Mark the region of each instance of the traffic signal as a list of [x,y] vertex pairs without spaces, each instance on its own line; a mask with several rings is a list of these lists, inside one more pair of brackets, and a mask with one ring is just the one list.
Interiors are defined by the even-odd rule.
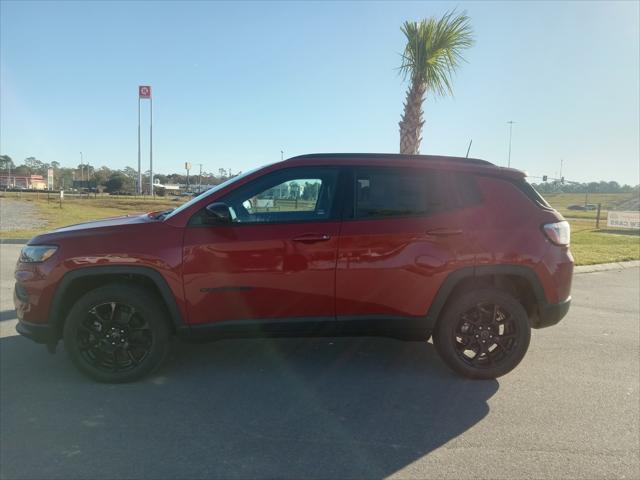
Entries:
[[548,177],[547,175],[543,175],[543,181],[546,182],[547,182],[548,178]]
[[564,184],[565,182],[565,181],[564,177],[561,177],[560,182],[561,180],[561,184]]

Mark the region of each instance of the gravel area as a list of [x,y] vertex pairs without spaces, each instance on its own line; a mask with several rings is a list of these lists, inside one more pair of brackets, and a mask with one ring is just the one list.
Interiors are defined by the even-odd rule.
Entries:
[[40,217],[36,207],[28,203],[17,200],[0,197],[0,232],[16,230],[21,230],[37,228],[45,225],[46,221]]

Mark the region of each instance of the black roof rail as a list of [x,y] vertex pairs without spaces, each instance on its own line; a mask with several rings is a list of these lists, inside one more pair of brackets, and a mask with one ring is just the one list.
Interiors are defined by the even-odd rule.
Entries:
[[480,159],[449,156],[427,155],[409,155],[401,154],[379,153],[314,153],[310,154],[306,154],[289,158],[286,160],[301,159],[326,158],[394,158],[415,159],[419,159],[427,161],[436,161],[440,160],[445,161],[449,161],[479,165],[495,166],[494,164],[488,161]]

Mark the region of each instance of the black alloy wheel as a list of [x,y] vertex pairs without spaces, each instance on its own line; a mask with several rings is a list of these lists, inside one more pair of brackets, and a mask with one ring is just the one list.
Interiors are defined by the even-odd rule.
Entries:
[[114,302],[108,302],[91,307],[78,325],[76,339],[80,353],[84,360],[98,369],[108,372],[114,372],[132,370],[142,363],[150,354],[153,341],[153,335],[149,324],[132,305]]
[[484,368],[496,365],[508,358],[516,348],[518,327],[511,314],[500,304],[487,302],[481,302],[459,315],[457,325],[453,332],[456,350],[461,359],[466,363],[475,368]]
[[499,289],[486,287],[465,292],[452,299],[441,316],[433,335],[434,343],[442,359],[451,369],[464,376],[476,379],[491,379],[506,374],[518,365],[524,357],[530,343],[531,329],[527,312],[519,301],[509,293]]
[[148,290],[135,284],[109,284],[90,291],[78,299],[71,309],[65,322],[63,335],[65,347],[72,361],[81,372],[100,382],[118,383],[136,380],[151,372],[158,367],[166,355],[169,345],[170,329],[161,299]]

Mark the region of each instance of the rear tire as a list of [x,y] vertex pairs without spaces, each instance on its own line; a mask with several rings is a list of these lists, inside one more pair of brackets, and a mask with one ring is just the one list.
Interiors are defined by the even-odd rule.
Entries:
[[99,382],[112,383],[123,383],[139,379],[155,370],[166,356],[169,346],[170,329],[165,313],[160,307],[160,300],[148,290],[136,285],[111,284],[90,291],[77,300],[71,309],[65,322],[63,334],[65,347],[72,362],[82,373]]
[[531,331],[527,313],[519,301],[505,291],[493,288],[484,288],[463,293],[452,300],[441,316],[433,336],[435,346],[444,362],[454,371],[466,377],[474,379],[491,379],[504,375],[516,367],[525,356],[530,342]]

